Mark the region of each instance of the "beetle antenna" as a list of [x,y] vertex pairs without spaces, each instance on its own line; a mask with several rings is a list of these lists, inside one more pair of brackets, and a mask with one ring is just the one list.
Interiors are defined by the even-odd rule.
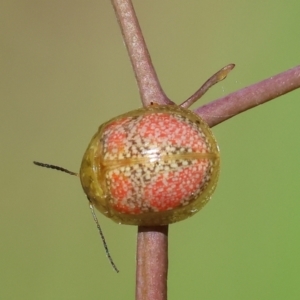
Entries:
[[66,169],[59,166],[54,165],[50,164],[43,163],[35,161],[33,161],[34,164],[38,166],[52,169],[64,172],[71,175],[78,176],[78,173],[70,171]]
[[112,258],[108,249],[108,247],[103,233],[99,223],[95,212],[94,207],[90,200],[88,198],[89,202],[89,207],[90,207],[93,218],[97,226],[98,230],[99,233],[105,250],[106,255],[112,266],[114,270],[118,273],[119,273],[119,271],[114,262]]
[[[118,273],[119,271],[114,262],[111,256],[103,233],[96,215],[94,209],[94,207],[90,200],[88,198],[89,202],[89,207],[90,207],[93,218],[97,226],[105,251],[106,255],[108,258],[114,270]],[[64,172],[71,175],[78,176],[78,173],[70,171],[66,169],[59,166],[33,161],[34,164],[38,166],[52,169]]]
[[188,108],[207,92],[209,88],[210,88],[215,84],[225,79],[230,71],[235,67],[235,64],[229,64],[210,77],[196,92],[180,105],[180,106],[184,108]]

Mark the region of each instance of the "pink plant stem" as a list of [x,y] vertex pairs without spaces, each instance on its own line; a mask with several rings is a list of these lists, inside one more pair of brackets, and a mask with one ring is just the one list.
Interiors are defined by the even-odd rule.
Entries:
[[300,66],[296,66],[296,67],[249,86],[214,101],[195,110],[195,112],[199,115],[212,127],[232,117],[249,109],[262,104],[280,96],[296,89],[300,87]]
[[175,104],[169,100],[162,89],[153,66],[151,60],[148,50],[141,31],[131,0],[112,0],[112,2],[116,16],[120,26],[125,44],[127,48],[138,86],[143,105],[148,106],[153,103]]
[[[167,300],[167,294],[168,247],[168,226],[160,226],[156,227],[138,227],[137,246],[136,300]],[[216,125],[246,110],[266,102],[295,89],[300,87],[300,66],[287,71],[233,93],[210,103],[195,110],[211,127]],[[149,106],[151,102],[159,104],[174,104],[164,93],[160,85],[149,55],[131,0],[111,0],[116,14],[135,74],[141,97],[144,106]]]
[[136,292],[136,299],[148,299],[163,300],[167,299],[167,281],[168,259],[168,226],[146,227],[140,226],[138,230],[137,257]]
[[[168,226],[156,227],[138,227],[137,245],[136,294],[136,300],[167,300],[167,294],[168,250]],[[138,22],[131,0],[112,0],[113,7],[122,32],[123,37],[132,65],[143,105],[148,107],[151,103],[164,104],[174,104],[165,94],[162,89],[158,79],[154,68]]]

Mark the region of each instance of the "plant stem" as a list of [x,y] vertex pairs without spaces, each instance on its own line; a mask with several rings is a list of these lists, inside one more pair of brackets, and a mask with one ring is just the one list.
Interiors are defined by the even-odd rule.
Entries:
[[[159,226],[157,227],[138,227],[137,244],[136,287],[136,300],[167,300],[167,294],[168,253],[168,226]],[[132,4],[131,0],[112,0],[112,4],[114,8],[115,12],[132,65],[143,105],[148,107],[151,103],[164,104],[174,104],[165,94],[161,87],[150,57],[147,47]]]
[[144,106],[148,106],[152,103],[165,104],[174,104],[165,94],[161,87],[154,68],[140,27],[131,0],[112,0],[112,2],[119,25],[121,29],[123,37],[132,65],[139,90],[141,99]]
[[[137,240],[136,300],[167,300],[167,294],[168,247],[168,226],[156,227],[138,227]],[[111,0],[116,14],[133,68],[138,85],[141,98],[144,106],[148,106],[152,103],[163,104],[174,104],[165,94],[161,87],[154,68],[137,19],[131,0]],[[195,110],[211,127],[216,125],[244,111],[282,95],[299,87],[300,85],[300,66],[250,86],[214,101]],[[192,96],[187,105],[200,95],[201,89]]]
[[136,299],[148,299],[163,300],[167,299],[167,281],[168,259],[168,226],[145,227],[141,226],[138,229],[137,252],[136,296]]
[[269,101],[300,87],[300,66],[296,66],[296,67],[249,86],[214,101],[195,110],[195,112],[199,115],[212,127],[240,113]]

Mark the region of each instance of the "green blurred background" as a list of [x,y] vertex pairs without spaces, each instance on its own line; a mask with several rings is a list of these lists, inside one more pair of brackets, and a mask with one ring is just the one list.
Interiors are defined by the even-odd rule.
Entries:
[[[1,78],[0,82],[1,110],[0,184],[1,188],[0,231],[0,299],[133,299],[135,284],[135,253],[136,227],[120,226],[99,215],[111,253],[121,272],[117,275],[112,269],[106,257],[78,179],[61,173],[35,167],[31,161],[36,160],[56,164],[77,171],[87,144],[99,125],[110,118],[140,106],[138,91],[110,2],[101,0],[79,1],[4,1],[1,5],[0,17],[1,29]],[[213,129],[220,145],[222,157],[222,170],[218,187],[211,201],[201,212],[190,219],[170,226],[169,263],[169,299],[250,299],[300,299],[300,243],[299,130],[300,90],[291,93],[231,119]],[[163,88],[171,99],[180,103],[197,89],[209,76],[228,63],[236,63],[237,67],[226,80],[214,87],[197,105],[207,102],[300,64],[299,12],[300,1],[179,1],[134,1],[139,19]]]

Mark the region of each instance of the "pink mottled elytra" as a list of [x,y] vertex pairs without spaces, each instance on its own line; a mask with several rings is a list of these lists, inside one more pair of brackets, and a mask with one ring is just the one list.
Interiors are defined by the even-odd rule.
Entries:
[[215,139],[208,125],[197,115],[187,109],[191,105],[198,99],[214,84],[224,79],[234,66],[230,64],[219,71],[206,81],[199,90],[179,106],[175,105],[161,105],[153,104],[147,107],[132,111],[112,119],[100,126],[97,132],[93,137],[83,157],[79,174],[57,166],[34,161],[36,165],[61,171],[80,177],[82,186],[88,198],[93,217],[99,231],[107,255],[114,269],[118,272],[109,252],[100,226],[94,211],[94,207],[117,223],[144,226],[166,225],[185,219],[199,211],[207,202],[215,189],[218,180],[220,165],[219,149]]
[[115,118],[102,125],[92,139],[83,158],[80,173],[80,177],[83,188],[89,199],[98,210],[117,223],[148,226],[169,224],[186,218],[197,212],[209,199],[216,186],[219,172],[220,161],[218,146],[208,125],[199,117],[189,110],[173,105],[162,106],[153,105],[146,108],[135,110]]

